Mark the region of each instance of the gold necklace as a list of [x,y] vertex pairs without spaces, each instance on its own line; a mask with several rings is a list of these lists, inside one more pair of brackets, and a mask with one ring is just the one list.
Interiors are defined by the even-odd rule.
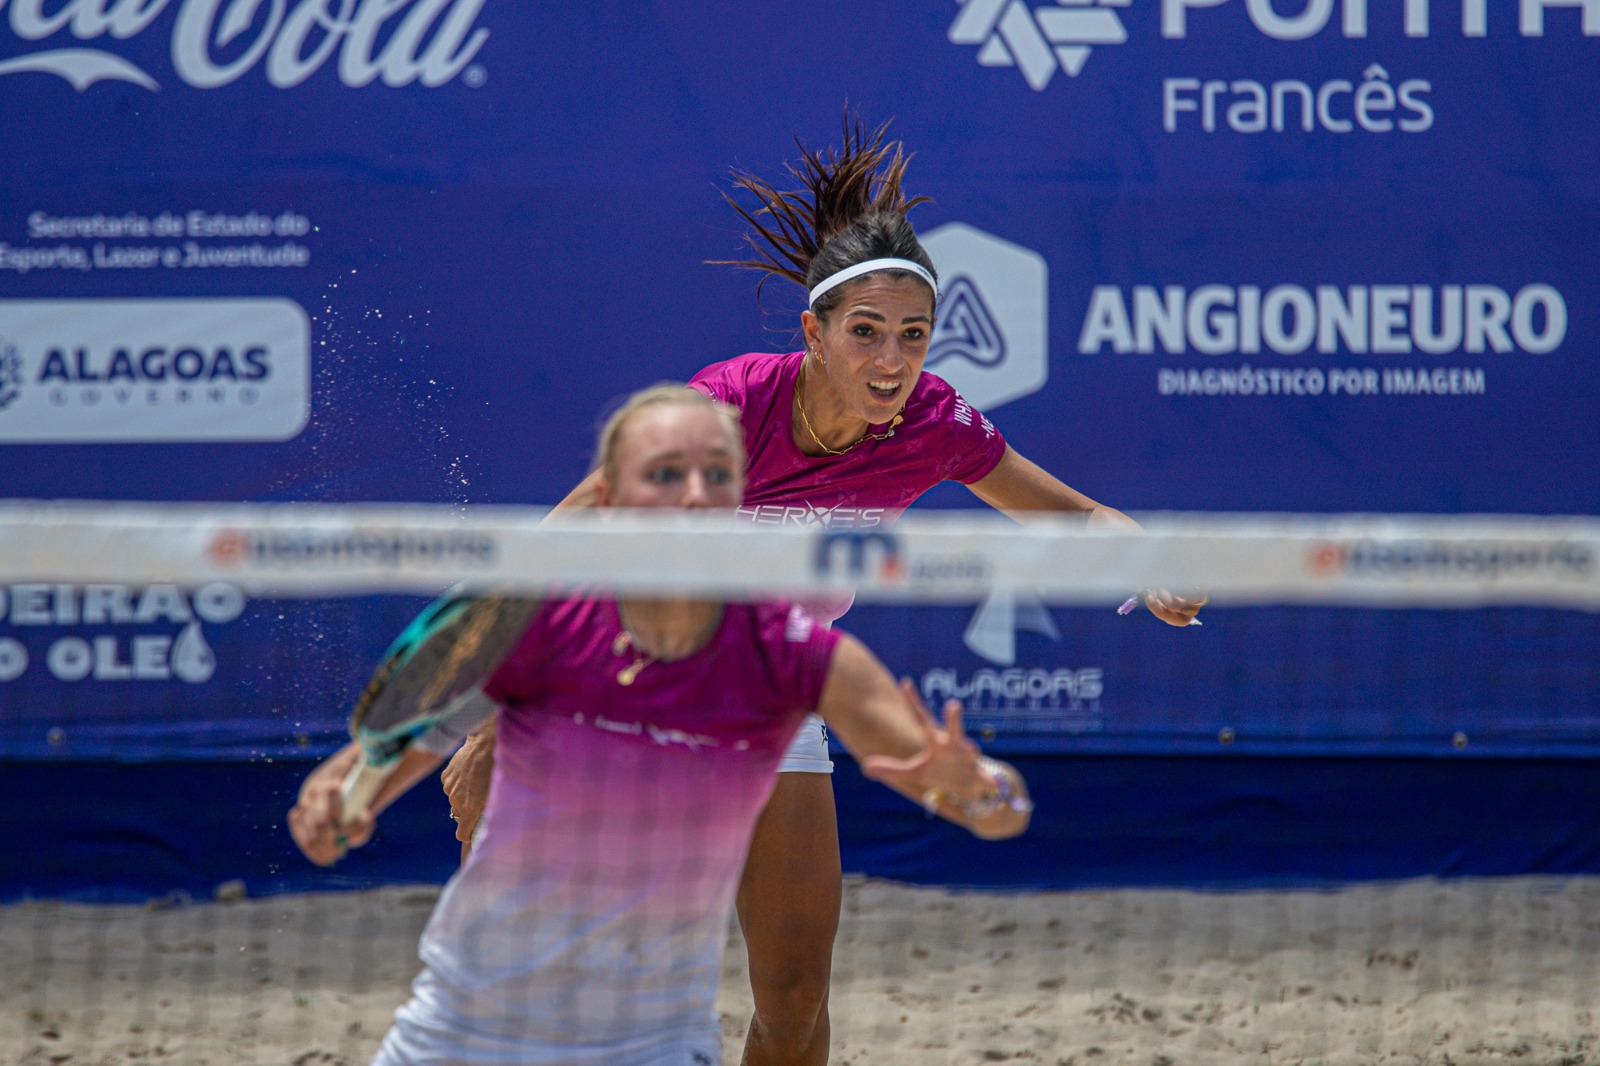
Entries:
[[833,456],[842,455],[854,447],[867,440],[883,440],[894,436],[894,430],[903,420],[904,405],[893,417],[889,430],[881,434],[873,434],[866,432],[855,441],[841,449],[835,450],[823,443],[815,432],[810,423],[801,396],[805,365],[803,362],[800,374],[796,378],[795,401],[804,428],[813,441],[825,454]]
[[658,660],[658,656],[647,654],[638,649],[635,639],[624,623],[624,628],[613,643],[613,654],[624,655],[630,647],[635,648],[636,654],[634,661],[618,672],[615,680],[624,687],[633,685],[638,676],[644,669]]
[[[635,656],[633,662],[623,667],[616,676],[617,683],[625,687],[633,685],[641,672],[649,666],[661,660],[661,655],[644,651],[622,611],[622,605],[618,602],[616,610],[622,630],[613,641],[612,650],[615,655],[625,655],[631,647]],[[693,644],[694,652],[704,646],[721,622],[723,612],[718,610],[705,630],[697,636]]]

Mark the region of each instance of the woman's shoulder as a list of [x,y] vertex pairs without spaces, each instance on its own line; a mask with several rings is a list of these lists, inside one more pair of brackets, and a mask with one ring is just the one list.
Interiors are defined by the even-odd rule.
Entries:
[[920,374],[906,406],[906,417],[909,422],[914,416],[932,421],[953,423],[965,427],[980,426],[990,433],[994,431],[987,418],[959,393],[956,388],[935,373],[925,371]]
[[749,640],[768,654],[784,654],[784,650],[817,644],[830,648],[839,634],[804,605],[785,599],[774,599],[769,601],[734,603],[727,604],[727,612],[738,621],[732,640]]
[[817,619],[801,605],[782,600],[729,606],[742,613],[754,654],[747,658],[767,684],[806,707],[815,705],[831,664],[832,653],[842,634]]
[[788,378],[793,377],[803,352],[790,353],[749,353],[730,359],[708,365],[691,378],[689,384],[711,394],[717,398],[727,400],[732,396],[745,396],[771,388]]
[[924,370],[919,375],[912,392],[912,398],[926,401],[949,402],[962,401],[959,392],[943,378],[935,373]]

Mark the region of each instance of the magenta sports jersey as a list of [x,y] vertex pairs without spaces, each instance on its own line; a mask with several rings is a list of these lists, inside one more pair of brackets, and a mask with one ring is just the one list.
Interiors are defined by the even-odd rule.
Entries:
[[[740,409],[747,453],[747,484],[741,514],[762,525],[824,525],[834,528],[859,528],[891,523],[919,496],[942,481],[976,482],[991,472],[1005,453],[1005,441],[992,424],[937,375],[921,373],[903,409],[904,420],[886,440],[864,440],[838,456],[810,457],[794,444],[793,396],[805,352],[782,354],[750,354],[706,367],[691,379],[690,386]],[[874,426],[872,432],[884,433],[888,426]]]
[[648,663],[626,687],[616,677],[639,657],[630,647],[617,647],[622,627],[614,600],[592,597],[547,603],[484,690],[502,706],[490,800],[468,861],[448,885],[422,939],[423,972],[391,1030],[380,1062],[629,1064],[721,1061],[715,1000],[730,909],[756,819],[776,782],[775,767],[805,714],[816,708],[839,636],[801,610],[780,604],[729,604],[710,643],[684,660]]

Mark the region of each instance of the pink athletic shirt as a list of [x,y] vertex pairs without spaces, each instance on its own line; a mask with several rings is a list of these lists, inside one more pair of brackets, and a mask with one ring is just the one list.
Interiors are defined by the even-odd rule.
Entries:
[[[824,525],[835,528],[858,528],[890,523],[923,493],[946,479],[971,484],[988,475],[1001,460],[1007,444],[992,424],[942,379],[928,372],[921,373],[903,409],[903,421],[887,439],[862,441],[839,456],[805,456],[794,443],[793,397],[805,352],[782,354],[749,354],[704,368],[690,380],[689,386],[740,409],[747,453],[746,494],[740,513],[758,524]],[[872,427],[873,434],[887,432],[887,425]]]
[[776,781],[775,767],[803,717],[817,706],[839,635],[787,604],[729,604],[709,644],[683,660],[649,663],[627,687],[616,676],[638,658],[632,647],[616,650],[623,628],[613,599],[585,598],[548,602],[484,689],[502,707],[489,805],[469,860],[448,885],[422,938],[423,971],[389,1035],[380,1062],[629,1064],[720,1061],[720,1034],[715,1007],[722,944],[754,824]]

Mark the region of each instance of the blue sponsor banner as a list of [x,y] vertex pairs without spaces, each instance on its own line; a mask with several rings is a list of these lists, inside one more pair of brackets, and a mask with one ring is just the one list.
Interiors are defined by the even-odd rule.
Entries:
[[[741,257],[739,220],[721,199],[730,165],[778,178],[795,145],[831,143],[846,101],[914,151],[907,189],[935,200],[913,214],[945,283],[928,370],[946,377],[1025,455],[1099,501],[1137,510],[1599,513],[1600,280],[1591,263],[1600,239],[1600,7],[1561,1],[983,0],[803,5],[595,3],[559,8],[497,0],[70,1],[0,5],[0,105],[12,150],[0,162],[0,496],[54,498],[552,503],[584,475],[600,410],[625,392],[742,352],[790,346],[802,297],[708,261]],[[933,699],[961,697],[997,747],[1041,751],[1289,751],[1594,754],[1600,747],[1595,619],[1570,612],[1212,611],[1198,633],[1104,611],[1049,609],[1020,594],[979,611],[856,609],[844,620]],[[249,599],[231,587],[5,586],[0,623],[0,757],[234,757],[325,750],[372,661],[417,603],[376,598],[313,605]],[[923,506],[975,506],[965,489],[945,487]]]

